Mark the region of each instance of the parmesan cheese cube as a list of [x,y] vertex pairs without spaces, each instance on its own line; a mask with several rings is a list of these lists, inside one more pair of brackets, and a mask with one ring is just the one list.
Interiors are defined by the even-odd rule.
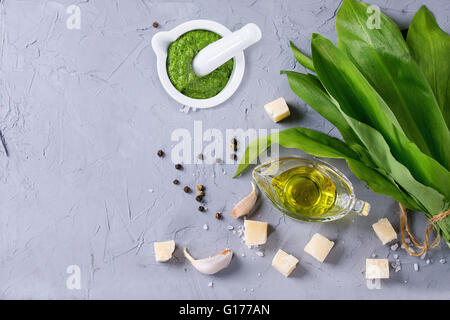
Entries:
[[373,228],[376,234],[383,244],[384,245],[395,239],[397,239],[397,235],[395,231],[387,218],[382,218],[376,223],[372,225]]
[[279,249],[272,261],[272,266],[282,274],[286,277],[288,277],[291,273],[296,267],[296,266],[299,261],[297,258],[287,253],[280,249]]
[[331,249],[334,245],[334,242],[329,240],[322,235],[318,233],[315,233],[307,245],[305,246],[304,251],[306,252],[318,260],[318,261],[323,262],[329,253]]
[[154,242],[154,247],[155,257],[156,261],[160,262],[164,262],[170,260],[175,249],[175,244],[174,240],[169,240],[171,241],[159,242]]
[[285,98],[281,97],[269,103],[264,106],[266,112],[269,116],[274,122],[278,122],[282,120],[290,115],[290,111],[286,103]]
[[385,279],[389,278],[389,268],[388,259],[366,259],[366,279]]
[[268,226],[267,222],[264,222],[249,220],[248,219],[244,221],[245,233],[245,242],[248,246],[265,244],[267,240],[267,230]]

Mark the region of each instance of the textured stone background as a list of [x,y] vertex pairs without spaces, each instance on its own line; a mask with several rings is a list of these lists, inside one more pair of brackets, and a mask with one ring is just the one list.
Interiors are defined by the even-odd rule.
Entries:
[[[381,244],[369,225],[386,215],[398,229],[397,209],[393,200],[370,191],[350,173],[343,161],[330,161],[351,178],[359,197],[372,203],[373,209],[369,217],[350,217],[330,224],[308,224],[286,219],[264,199],[254,218],[270,222],[271,230],[264,257],[259,257],[226,228],[229,224],[237,227],[242,223],[227,217],[235,202],[250,191],[250,173],[236,180],[230,179],[236,165],[187,165],[182,173],[175,171],[169,157],[160,160],[155,153],[161,147],[170,156],[172,130],[179,128],[193,129],[193,120],[202,120],[204,128],[285,128],[298,125],[338,134],[330,125],[290,91],[286,79],[278,74],[280,69],[303,69],[294,62],[287,40],[291,40],[308,53],[311,33],[315,31],[335,40],[335,16],[340,0],[271,1],[255,0],[152,1],[140,0],[96,0],[76,2],[81,10],[81,30],[66,29],[67,9],[72,1],[2,0],[0,4],[0,126],[9,150],[8,158],[0,145],[0,298],[14,299],[33,298],[93,299],[98,298],[191,298],[195,299],[384,298],[450,298],[449,263],[441,264],[438,259],[450,257],[444,244],[430,253],[431,264],[399,252],[403,269],[382,283],[382,290],[367,290],[364,278],[365,259],[373,254],[393,260],[388,247]],[[150,44],[154,32],[170,29],[185,21],[198,18],[216,20],[234,30],[249,22],[257,23],[263,31],[263,40],[246,52],[247,67],[242,85],[231,99],[219,107],[185,114],[164,92],[156,75],[156,60]],[[426,2],[445,31],[450,32],[450,3],[446,0],[415,1],[372,0],[401,25],[406,26],[422,2]],[[236,253],[229,268],[212,277],[201,275],[182,257],[183,246],[189,247],[193,256],[204,257],[230,246]],[[337,243],[323,265],[302,251],[313,232],[320,232]],[[283,95],[293,109],[293,117],[275,126],[264,113],[262,105]],[[287,280],[270,266],[273,255],[280,247],[300,258],[299,267]],[[206,184],[209,211],[200,214],[192,195],[187,195],[170,182],[177,177],[185,185]],[[176,258],[168,263],[155,263],[152,241],[174,239],[177,243]],[[81,269],[81,290],[66,289],[66,267],[77,264]],[[418,232],[423,232],[426,222],[417,214],[414,223]],[[213,215],[218,210],[224,210],[225,220],[217,221]],[[162,24],[158,30],[151,27],[154,20]],[[420,272],[414,272],[413,263],[420,264]],[[284,150],[284,154],[302,154],[297,151]],[[209,231],[202,230],[205,223],[209,225]]]

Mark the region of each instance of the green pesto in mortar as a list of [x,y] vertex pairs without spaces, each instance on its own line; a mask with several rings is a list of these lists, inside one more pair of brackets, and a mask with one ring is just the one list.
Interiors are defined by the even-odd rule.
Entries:
[[232,72],[234,63],[233,59],[231,59],[209,74],[205,76],[201,77],[194,72],[192,64],[194,58],[199,51],[211,43],[221,38],[221,36],[213,32],[205,30],[192,30],[182,35],[176,40],[169,45],[167,59],[167,70],[169,78],[177,90],[189,97],[197,99],[205,99],[210,98],[218,94],[227,84]]

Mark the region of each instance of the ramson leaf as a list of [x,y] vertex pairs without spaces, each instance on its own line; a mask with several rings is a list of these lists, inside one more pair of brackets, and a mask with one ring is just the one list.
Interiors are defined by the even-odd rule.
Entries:
[[352,172],[361,180],[365,182],[370,189],[377,193],[388,195],[405,205],[408,209],[422,211],[426,211],[426,209],[420,205],[420,203],[412,198],[407,192],[401,190],[398,186],[393,179],[381,173],[376,170],[365,165],[363,162],[349,158],[345,160],[349,166]]
[[312,130],[304,128],[291,128],[268,136],[253,140],[247,147],[241,159],[234,177],[238,176],[251,164],[255,164],[259,155],[269,147],[273,143],[277,143],[286,148],[296,148],[315,156],[331,158],[339,158],[343,159],[347,157],[357,157],[357,154],[345,144],[345,143],[338,139],[330,137],[322,133]]
[[436,98],[448,128],[450,128],[450,61],[449,57],[450,53],[450,36],[439,27],[431,12],[423,5],[415,15],[410,25],[407,37],[407,43],[415,60],[416,61],[430,84]]
[[338,139],[317,131],[305,128],[300,128],[298,127],[285,130],[278,133],[278,143],[285,148],[294,148],[302,150],[309,154],[320,157],[345,159],[346,158],[356,158],[359,156],[342,141]]
[[269,136],[259,138],[254,140],[250,142],[241,158],[237,169],[233,178],[235,178],[242,174],[245,170],[250,164],[256,164],[257,162],[258,156],[268,148],[269,148],[272,143],[272,135],[267,135]]
[[290,46],[293,52],[295,58],[301,65],[310,70],[315,71],[312,59],[303,53],[294,45],[292,41],[290,41]]

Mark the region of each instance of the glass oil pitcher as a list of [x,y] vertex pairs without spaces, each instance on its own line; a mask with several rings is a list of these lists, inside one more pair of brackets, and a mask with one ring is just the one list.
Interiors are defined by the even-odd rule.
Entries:
[[256,167],[253,171],[253,177],[262,191],[280,211],[295,219],[312,222],[323,222],[336,220],[345,216],[350,212],[365,216],[370,212],[370,204],[356,199],[351,182],[338,170],[332,166],[320,160],[314,161],[296,157],[286,157],[267,162]]

